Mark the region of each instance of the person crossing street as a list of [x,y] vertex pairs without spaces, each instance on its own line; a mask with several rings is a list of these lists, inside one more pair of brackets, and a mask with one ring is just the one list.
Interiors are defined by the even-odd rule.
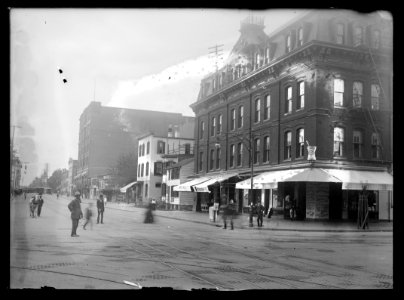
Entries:
[[103,215],[105,207],[104,204],[103,196],[104,195],[100,194],[98,199],[97,200],[97,213],[98,211],[97,219],[97,223],[98,225],[101,219],[101,224],[103,224]]

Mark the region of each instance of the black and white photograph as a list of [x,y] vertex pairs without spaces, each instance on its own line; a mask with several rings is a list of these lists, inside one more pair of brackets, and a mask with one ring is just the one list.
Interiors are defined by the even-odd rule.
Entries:
[[142,291],[165,288],[174,291],[341,290],[393,290],[393,182],[393,14],[386,10],[360,12],[353,9],[319,9],[147,8],[59,8],[9,7],[10,75],[10,215],[9,290],[125,290]]

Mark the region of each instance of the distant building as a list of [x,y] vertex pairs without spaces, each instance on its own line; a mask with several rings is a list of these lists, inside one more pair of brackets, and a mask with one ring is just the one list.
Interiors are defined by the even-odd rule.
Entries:
[[[197,101],[190,106],[196,114],[195,139],[195,173],[210,190],[202,189],[198,193],[198,207],[207,202],[212,194],[219,198],[223,194],[235,199],[240,212],[246,208],[249,202],[261,201],[267,209],[271,208],[287,217],[289,204],[284,201],[286,195],[296,200],[298,219],[356,220],[358,213],[358,200],[365,186],[369,195],[370,218],[392,220],[392,108],[393,99],[392,88],[392,21],[376,12],[368,15],[342,10],[314,11],[297,17],[268,35],[264,31],[264,19],[249,17],[241,23],[240,36],[223,68],[207,76],[202,80]],[[308,145],[317,147],[315,153]],[[195,180],[194,190],[199,190]],[[251,190],[251,176],[254,184]]]
[[11,191],[13,191],[19,189],[20,189],[21,174],[22,164],[18,156],[13,155],[11,164],[11,168],[10,173],[11,171],[10,181],[10,185]]
[[76,188],[75,179],[74,179],[77,174],[78,162],[78,160],[75,160],[71,158],[69,158],[68,165],[67,187],[67,196],[74,195],[75,190]]
[[188,181],[190,177],[194,174],[193,165],[194,167],[194,158],[192,157],[181,160],[176,163],[168,165],[166,169],[166,174],[163,179],[163,183],[166,187],[164,196],[167,208],[171,209],[184,210],[195,210],[196,204],[196,197],[195,193],[189,192],[177,191],[176,189],[180,184]]
[[[137,160],[138,152],[138,137],[151,132],[157,136],[166,136],[170,124],[175,124],[179,126],[189,124],[189,126],[185,126],[186,134],[193,135],[194,127],[194,117],[183,116],[179,113],[173,113],[102,106],[100,102],[91,102],[84,110],[80,117],[79,144],[77,174],[75,178],[76,185],[85,197],[93,197],[99,193],[100,178],[106,175],[108,177],[106,185],[112,190],[105,191],[109,196],[109,200],[115,190],[119,191],[120,186],[113,185],[112,171],[121,155],[134,154]],[[135,180],[136,178],[137,170],[133,170]]]
[[169,127],[168,134],[160,136],[153,134],[147,134],[139,138],[138,149],[137,186],[136,201],[146,203],[152,199],[159,200],[166,199],[166,183],[163,182],[163,177],[168,165],[175,163],[184,158],[193,157],[194,142],[193,133],[189,131],[189,127],[194,125],[189,122],[180,126]]

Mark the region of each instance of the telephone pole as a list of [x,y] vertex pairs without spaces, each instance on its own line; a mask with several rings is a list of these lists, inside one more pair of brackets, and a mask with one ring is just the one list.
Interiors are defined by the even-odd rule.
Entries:
[[209,52],[211,58],[215,58],[215,62],[216,72],[218,71],[218,59],[221,58],[222,58],[223,52],[223,48],[221,48],[225,45],[223,44],[219,45],[216,45],[207,49],[211,50],[213,50]]

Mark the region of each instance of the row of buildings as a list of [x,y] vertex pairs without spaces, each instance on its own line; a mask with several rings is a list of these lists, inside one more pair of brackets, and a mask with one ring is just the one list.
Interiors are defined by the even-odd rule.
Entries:
[[132,201],[143,203],[154,199],[163,203],[168,207],[181,209],[204,210],[214,201],[235,200],[239,211],[243,212],[251,202],[261,201],[267,209],[271,208],[277,213],[284,214],[288,205],[284,200],[287,195],[296,201],[298,219],[357,219],[358,200],[366,189],[370,218],[392,220],[393,157],[392,44],[392,20],[378,12],[362,15],[349,11],[330,10],[326,11],[312,11],[298,17],[268,35],[264,31],[264,19],[250,16],[240,23],[240,36],[224,67],[202,79],[198,99],[191,105],[196,117],[186,117],[179,114],[103,107],[97,102],[91,102],[80,116],[79,153],[75,185],[91,196],[103,191],[107,194],[110,168],[121,154],[132,153],[135,159],[132,180],[119,186],[121,192]]

